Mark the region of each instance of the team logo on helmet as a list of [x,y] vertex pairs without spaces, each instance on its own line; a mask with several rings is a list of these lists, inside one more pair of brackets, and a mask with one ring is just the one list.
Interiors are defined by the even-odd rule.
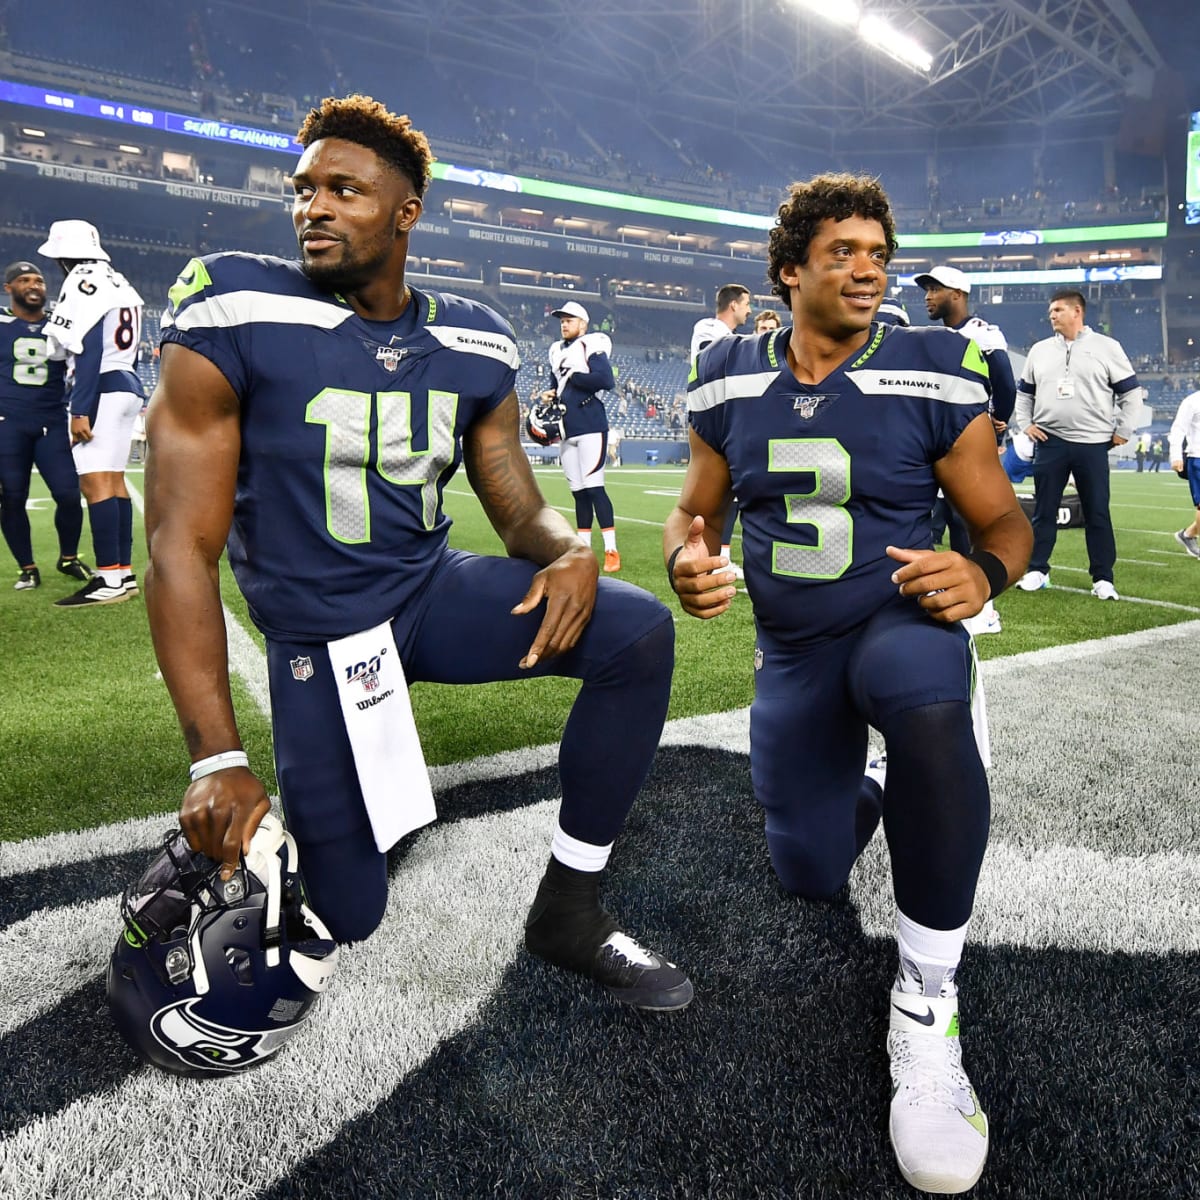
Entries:
[[174,1003],[155,1012],[150,1019],[150,1027],[154,1037],[162,1046],[188,1066],[208,1070],[238,1070],[268,1057],[277,1051],[294,1029],[254,1031],[232,1029],[204,1019],[195,1010],[200,1001],[193,998]]

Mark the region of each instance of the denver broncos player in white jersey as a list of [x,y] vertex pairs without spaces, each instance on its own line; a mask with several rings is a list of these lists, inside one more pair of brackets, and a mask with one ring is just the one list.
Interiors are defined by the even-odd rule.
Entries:
[[56,607],[80,609],[125,601],[138,591],[132,568],[132,504],[123,474],[129,456],[134,422],[145,401],[144,391],[136,370],[143,306],[139,293],[115,270],[94,226],[83,220],[54,221],[39,253],[57,260],[66,277],[45,331],[53,359],[67,359],[71,440],[80,487],[87,504],[96,561],[96,575],[78,592],[55,602]]
[[604,548],[604,571],[611,574],[620,570],[621,562],[617,544],[613,504],[605,489],[605,470],[609,427],[606,410],[598,394],[613,387],[615,380],[611,363],[612,343],[606,332],[588,332],[589,313],[578,301],[568,301],[550,315],[560,321],[561,338],[552,344],[547,355],[555,388],[542,394],[545,401],[556,401],[563,407],[563,438],[559,459],[574,500],[579,541],[590,547],[593,518],[600,522]]
[[[193,848],[221,861],[228,878],[270,803],[242,748],[230,694],[217,566],[223,549],[266,641],[277,774],[288,826],[299,844],[307,897],[339,942],[365,939],[383,918],[388,888],[387,851],[404,833],[432,819],[432,797],[406,699],[410,680],[463,684],[563,674],[583,681],[561,738],[562,803],[547,868],[526,923],[526,948],[556,965],[587,975],[620,1001],[652,1012],[681,1009],[693,996],[687,976],[624,932],[599,903],[599,876],[651,764],[666,714],[674,656],[670,612],[648,592],[599,575],[596,559],[540,494],[520,443],[514,382],[519,364],[514,332],[492,309],[455,295],[419,292],[404,282],[409,236],[420,216],[432,158],[426,136],[367,96],[323,100],[297,134],[305,149],[293,177],[293,218],[302,261],[229,252],[191,261],[172,290],[158,385],[148,415],[146,599],[155,649],[193,760],[180,822]],[[511,557],[486,557],[450,550],[441,493],[460,463]],[[618,759],[597,772],[593,749],[598,742],[623,748]]]
[[[667,522],[663,541],[670,579],[686,612],[705,619],[726,612],[736,592],[722,569],[716,533],[732,493],[741,501],[745,577],[757,620],[756,694],[751,713],[751,771],[774,868],[785,889],[814,900],[836,897],[882,816],[891,858],[898,917],[899,968],[891,995],[888,1045],[894,1089],[889,1128],[899,1167],[909,1183],[936,1192],[966,1191],[980,1177],[987,1151],[987,1122],[961,1063],[955,977],[988,834],[990,793],[972,718],[971,640],[959,622],[1022,574],[1033,536],[999,464],[987,410],[986,367],[976,343],[945,330],[908,330],[875,322],[896,240],[890,204],[876,180],[830,174],[793,185],[769,241],[768,273],[794,324],[759,339],[727,338],[709,348],[689,389],[691,459],[678,505]],[[929,513],[940,484],[973,528],[972,555],[933,552]],[[869,724],[883,732],[889,750],[885,787],[863,776]]]

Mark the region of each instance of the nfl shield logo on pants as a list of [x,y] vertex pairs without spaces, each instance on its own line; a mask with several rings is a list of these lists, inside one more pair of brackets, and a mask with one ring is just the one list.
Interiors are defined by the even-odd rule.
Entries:
[[290,660],[291,669],[294,679],[302,682],[311,678],[314,674],[314,670],[311,657],[305,656]]

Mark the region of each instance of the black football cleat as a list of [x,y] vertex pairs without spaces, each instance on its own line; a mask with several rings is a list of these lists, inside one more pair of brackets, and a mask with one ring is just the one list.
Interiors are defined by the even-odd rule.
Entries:
[[125,588],[123,584],[111,585],[106,584],[102,576],[94,576],[83,588],[69,596],[54,602],[54,607],[65,608],[83,608],[118,603],[129,599],[131,595]]
[[15,590],[31,590],[41,587],[40,573],[39,569],[35,566],[22,569],[17,582],[13,586]]
[[85,583],[92,579],[94,574],[92,570],[78,557],[72,558],[60,557],[57,562],[57,570],[63,574]]
[[529,952],[551,964],[581,974],[602,986],[615,1000],[645,1012],[669,1012],[683,1010],[693,999],[693,986],[683,972],[618,929],[610,915],[597,902],[564,908],[555,903],[542,887],[526,921],[525,944]]
[[139,588],[136,576],[132,573],[124,575],[122,583],[126,593],[132,596],[138,594]]
[[642,946],[633,938],[619,930],[611,933],[597,951],[589,975],[619,1002],[650,1012],[675,1012],[686,1008],[693,998],[694,988],[687,976],[674,965]]

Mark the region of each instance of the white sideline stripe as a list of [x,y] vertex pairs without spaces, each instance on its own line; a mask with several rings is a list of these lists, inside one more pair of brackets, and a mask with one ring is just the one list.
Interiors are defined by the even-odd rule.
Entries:
[[[240,678],[254,702],[264,716],[270,717],[269,688],[265,656],[228,607],[222,603],[222,609],[226,626],[229,666],[230,670]],[[129,483],[127,478],[126,483],[133,504],[140,514],[144,512],[144,500],[139,491]]]
[[[404,886],[392,888],[382,927],[365,945],[343,953],[336,975],[313,1020],[275,1060],[249,1073],[216,1081],[189,1081],[143,1067],[104,1094],[93,1094],[21,1128],[0,1143],[0,1177],[8,1194],[27,1200],[124,1200],[128,1197],[211,1196],[251,1198],[339,1134],[343,1124],[381,1102],[444,1041],[468,1024],[494,993],[521,945],[524,916],[541,874],[558,807],[551,800],[529,808],[424,831],[406,861]],[[16,956],[72,965],[48,990],[61,994],[95,973],[102,941],[105,959],[115,939],[110,907],[91,905],[77,911],[61,942],[44,943],[44,925],[33,943],[19,947]],[[196,1154],[196,1130],[221,1130],[220,1154]],[[9,953],[0,956],[0,976],[9,987]],[[453,898],[446,893],[446,878],[457,880]]]
[[[1163,563],[1131,559],[1122,558],[1118,560],[1123,565],[1131,564],[1136,565],[1143,565],[1155,568],[1161,568],[1168,565]],[[1089,574],[1089,570],[1086,568],[1071,566],[1066,566],[1055,563],[1051,569],[1055,571],[1069,572],[1083,574]]]
[[[1131,596],[1124,592],[1119,592],[1119,603],[1132,603],[1158,607],[1185,612],[1200,614],[1200,607],[1186,605],[1174,602]],[[1089,596],[1093,595],[1092,590],[1059,585],[1053,585],[1053,590]]]
[[[1152,954],[1200,952],[1200,856],[1181,852],[1115,856],[1076,846],[1058,845],[1034,849],[993,841],[988,849],[980,875],[968,937],[974,943],[1042,948],[1063,945],[1063,931],[1071,931],[1070,948],[1090,951]],[[886,844],[878,835],[858,862],[851,877],[851,889],[864,932],[881,937],[895,936],[895,909]]]

